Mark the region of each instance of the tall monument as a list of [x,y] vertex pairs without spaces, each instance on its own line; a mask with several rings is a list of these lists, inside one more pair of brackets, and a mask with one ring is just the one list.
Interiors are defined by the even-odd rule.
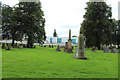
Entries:
[[76,49],[75,53],[74,58],[78,59],[87,60],[87,57],[85,55],[85,51],[84,42],[84,38],[83,34],[80,34],[78,38],[78,49]]
[[69,29],[69,36],[67,49],[67,53],[73,53],[72,48],[72,46],[71,41],[72,43],[71,36],[71,29]]

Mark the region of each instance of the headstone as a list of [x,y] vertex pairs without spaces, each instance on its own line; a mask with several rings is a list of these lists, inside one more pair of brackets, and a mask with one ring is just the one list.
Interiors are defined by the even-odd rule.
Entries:
[[51,48],[51,45],[49,45],[49,48]]
[[92,48],[92,52],[96,52],[95,49],[96,51],[96,47],[94,45]]
[[104,48],[104,53],[108,53],[109,52],[109,48],[110,47],[106,46]]
[[61,46],[61,48],[64,48],[64,46]]
[[43,46],[46,47],[46,45]]
[[111,53],[118,53],[117,49],[114,47],[111,51]]
[[15,44],[13,44],[13,48],[18,48],[17,43]]
[[23,48],[26,48],[26,46],[27,45],[23,44]]
[[36,48],[35,44],[33,48]]
[[6,43],[8,48],[5,50],[10,50],[10,47],[9,43]]
[[78,57],[77,50],[78,52],[78,47],[77,47],[74,54],[74,58],[77,58]]
[[19,48],[22,49],[23,49],[23,45],[21,43]]
[[67,52],[68,44],[68,42],[65,42],[65,46],[64,51]]
[[117,53],[118,53],[117,49],[115,48],[114,47],[114,52]]
[[72,48],[73,49],[74,49],[73,45]]
[[100,50],[103,50],[103,44],[100,44]]
[[52,47],[53,48],[54,48],[53,44]]
[[97,46],[96,49],[97,50],[99,50]]
[[85,49],[84,42],[84,38],[83,34],[80,34],[78,38],[78,51],[76,47],[76,51],[74,57],[74,58],[78,59],[87,60],[87,57],[85,55]]
[[72,46],[71,41],[72,43],[71,36],[71,29],[69,29],[69,37],[68,42],[67,53],[73,53],[72,48]]
[[40,46],[43,47],[43,45]]
[[6,43],[2,43],[2,49],[6,49],[5,44]]
[[56,51],[61,51],[60,48],[60,46],[58,44]]

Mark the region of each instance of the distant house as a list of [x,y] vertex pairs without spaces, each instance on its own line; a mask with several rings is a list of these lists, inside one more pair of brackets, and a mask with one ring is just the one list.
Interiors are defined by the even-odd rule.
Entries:
[[[52,44],[63,43],[68,42],[68,37],[47,37],[45,43],[54,43]],[[77,44],[78,42],[78,38],[76,37],[72,37],[72,42],[73,44]]]

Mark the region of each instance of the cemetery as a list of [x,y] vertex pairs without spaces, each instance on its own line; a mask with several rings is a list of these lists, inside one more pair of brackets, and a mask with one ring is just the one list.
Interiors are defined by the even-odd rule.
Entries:
[[[85,15],[83,15],[84,20],[83,21],[77,29],[80,31],[74,30],[76,28],[67,28],[58,34],[57,33],[55,29],[54,30],[53,37],[47,36],[46,37],[45,24],[46,20],[44,16],[44,11],[42,11],[40,0],[39,2],[20,2],[13,7],[11,7],[8,5],[0,3],[2,7],[3,12],[1,16],[2,16],[3,21],[2,22],[2,32],[0,35],[0,45],[1,49],[0,54],[0,60],[2,67],[2,78],[26,78],[24,79],[31,78],[116,78],[120,77],[120,75],[118,75],[119,70],[118,67],[118,63],[119,59],[118,59],[120,52],[120,20],[116,20],[112,18],[112,16],[111,7],[104,2],[91,2],[91,0],[90,0],[87,4]],[[62,37],[57,35],[64,32],[66,33],[67,37]],[[71,32],[74,31],[79,35],[77,36],[76,36]],[[69,32],[67,34],[66,31],[67,31]],[[1,74],[0,77],[1,79]]]
[[73,54],[71,54],[61,51],[60,52],[56,51],[57,46],[53,48],[49,48],[49,46],[45,47],[35,46],[37,47],[32,49],[24,48],[23,49],[13,48],[11,46],[11,50],[10,51],[3,49],[2,52],[2,56],[3,60],[2,65],[3,66],[2,71],[3,78],[87,78],[85,77],[90,78],[117,78],[118,74],[118,54],[116,53],[102,53],[104,52],[100,50],[96,50],[96,52],[91,52],[91,49],[86,48],[85,51],[85,55],[88,59],[89,60],[75,59],[76,55],[74,54],[75,52],[75,48],[77,47],[74,47],[73,52]]
[[94,78],[117,78],[118,74],[118,52],[116,52],[116,48],[114,46],[113,48],[109,50],[109,47],[105,45],[103,50],[97,50],[94,45],[92,48],[85,48],[84,41],[84,36],[81,34],[79,34],[78,41],[78,46],[72,46],[71,43],[71,30],[69,30],[69,37],[68,42],[65,43],[65,46],[56,45],[58,46],[50,45],[46,45],[42,46],[36,45],[32,48],[31,49],[27,48],[26,44],[18,44],[16,43],[12,48],[11,43],[4,43],[0,44],[2,48],[2,55],[3,61],[2,66],[3,66],[2,70],[3,78],[15,78],[13,77],[22,78],[47,78],[71,78]]

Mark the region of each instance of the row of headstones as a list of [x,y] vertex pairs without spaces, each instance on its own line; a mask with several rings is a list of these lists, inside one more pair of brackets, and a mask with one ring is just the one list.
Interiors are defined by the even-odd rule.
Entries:
[[[58,44],[56,51],[61,51],[62,48],[64,48],[65,53],[67,50],[68,49],[64,46],[59,46]],[[75,49],[73,48],[77,46],[72,46],[72,50]]]
[[[107,53],[109,52],[109,48],[110,47],[106,46],[104,47],[104,51],[102,52]],[[117,49],[115,48],[117,47],[112,47],[114,48],[110,48],[112,49],[111,52],[112,53],[118,53]]]
[[[116,47],[112,47],[104,46],[103,51],[105,53],[109,53],[110,49],[112,49],[111,52],[112,53],[118,53],[117,48]],[[97,52],[95,50],[97,49],[94,45],[92,48],[92,52]]]
[[[57,46],[49,45],[48,46],[49,48],[53,48]],[[47,45],[43,45],[45,46],[41,45],[41,47],[47,47]]]
[[[0,46],[2,44],[2,47],[1,48],[3,49],[10,50],[10,44],[8,43],[4,43],[0,43]],[[5,44],[8,46],[6,48]]]
[[[3,49],[10,50],[11,44],[9,43],[2,43],[2,47],[1,48]],[[13,48],[23,49],[23,44],[18,45],[16,44],[12,46],[14,47]],[[1,43],[0,42],[0,44],[1,44]],[[8,46],[5,46],[6,45]],[[24,46],[25,46],[25,45],[24,44]]]
[[[26,48],[28,47],[24,44],[17,44],[17,43],[12,46],[13,48],[24,49],[22,48]],[[11,44],[10,43],[6,43],[2,43],[2,47],[1,48],[3,49],[10,50]],[[6,48],[5,44],[8,46]],[[37,48],[35,46],[32,48]],[[0,44],[1,46],[1,42]]]

